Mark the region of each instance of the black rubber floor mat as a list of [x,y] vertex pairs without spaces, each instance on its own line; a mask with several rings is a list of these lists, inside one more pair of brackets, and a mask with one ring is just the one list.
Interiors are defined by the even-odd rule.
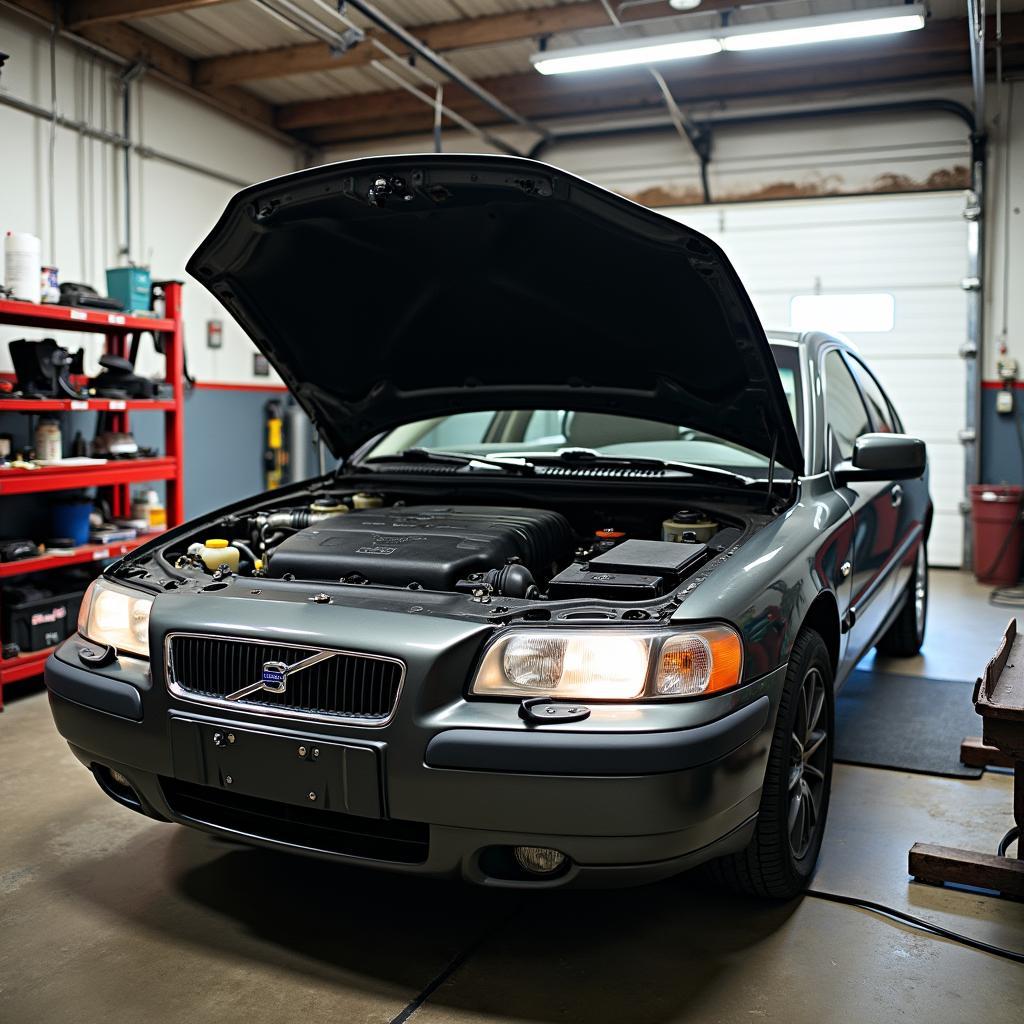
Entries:
[[971,704],[972,684],[961,681],[940,680],[857,670],[853,673],[837,698],[836,760],[847,763],[938,775],[978,778],[983,770],[963,765],[959,755],[961,741],[967,736],[980,735],[982,722]]

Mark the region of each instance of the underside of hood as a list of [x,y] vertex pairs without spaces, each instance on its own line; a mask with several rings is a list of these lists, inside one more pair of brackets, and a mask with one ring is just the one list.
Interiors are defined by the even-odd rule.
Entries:
[[222,302],[282,376],[335,455],[346,455],[374,435],[398,424],[454,412],[514,408],[593,410],[677,423],[735,442],[800,470],[800,446],[766,336],[739,279],[722,251],[702,234],[588,182],[544,164],[519,158],[434,154],[366,159],[317,167],[248,188],[232,198],[218,223],[188,263],[188,270]]

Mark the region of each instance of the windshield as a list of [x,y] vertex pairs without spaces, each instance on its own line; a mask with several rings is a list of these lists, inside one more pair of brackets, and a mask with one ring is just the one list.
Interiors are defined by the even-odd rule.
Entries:
[[[494,458],[554,454],[566,449],[583,449],[616,458],[652,459],[721,468],[757,477],[768,465],[768,458],[742,446],[680,424],[673,424],[618,415],[566,409],[538,409],[534,410],[497,410],[455,413],[404,424],[387,433],[363,457],[368,460],[391,457],[414,450],[480,456]],[[792,416],[799,432],[801,415],[800,391],[797,381],[798,364],[795,347],[773,347],[783,387]]]

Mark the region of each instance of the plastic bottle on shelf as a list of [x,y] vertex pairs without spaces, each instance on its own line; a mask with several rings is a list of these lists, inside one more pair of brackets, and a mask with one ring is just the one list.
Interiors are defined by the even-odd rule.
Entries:
[[4,241],[4,283],[13,298],[39,304],[41,296],[41,243],[39,238],[28,233],[7,231]]
[[62,460],[62,436],[59,423],[55,418],[45,417],[40,419],[34,434],[34,444],[36,460],[44,462],[54,462]]
[[131,506],[131,519],[145,523],[143,529],[154,532],[166,529],[167,523],[166,510],[155,490],[150,489],[136,492]]

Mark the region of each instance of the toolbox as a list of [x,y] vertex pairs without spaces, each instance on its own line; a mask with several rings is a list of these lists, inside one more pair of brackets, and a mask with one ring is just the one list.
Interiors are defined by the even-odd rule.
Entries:
[[17,644],[22,652],[39,651],[56,645],[75,632],[78,615],[85,588],[80,581],[69,579],[47,588],[27,583],[10,584],[4,587],[0,596],[0,606],[3,612],[3,634],[5,642]]

